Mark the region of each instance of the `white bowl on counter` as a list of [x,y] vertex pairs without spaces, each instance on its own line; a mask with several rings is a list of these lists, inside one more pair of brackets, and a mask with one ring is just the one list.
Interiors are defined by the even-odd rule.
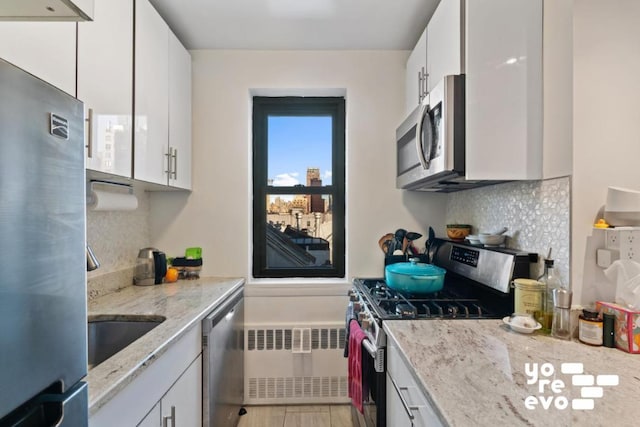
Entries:
[[481,243],[481,242],[478,236],[479,235],[467,235],[465,238],[465,240],[467,240],[469,244],[476,245],[482,244]]
[[485,245],[495,246],[498,246],[504,243],[506,236],[503,234],[490,234],[482,233],[478,235],[479,242]]
[[534,319],[531,315],[523,314],[512,314],[514,315],[503,317],[503,322],[516,332],[527,334],[531,334],[536,330],[541,329],[542,325]]

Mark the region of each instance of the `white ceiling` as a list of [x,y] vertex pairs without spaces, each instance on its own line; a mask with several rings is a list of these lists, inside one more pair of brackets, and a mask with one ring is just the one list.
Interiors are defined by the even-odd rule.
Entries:
[[188,49],[311,49],[343,50],[352,49],[372,49],[381,50],[412,49],[440,0],[150,0],[178,37]]

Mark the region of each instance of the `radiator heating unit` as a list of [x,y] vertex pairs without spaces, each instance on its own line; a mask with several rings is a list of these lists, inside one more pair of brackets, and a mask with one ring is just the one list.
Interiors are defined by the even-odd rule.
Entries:
[[344,322],[335,324],[297,325],[285,325],[245,324],[245,404],[279,404],[348,403],[347,360],[344,356],[345,338]]

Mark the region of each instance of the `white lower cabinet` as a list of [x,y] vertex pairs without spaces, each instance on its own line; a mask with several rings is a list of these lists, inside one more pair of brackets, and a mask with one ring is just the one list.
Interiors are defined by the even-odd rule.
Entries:
[[393,340],[389,338],[387,355],[386,398],[387,425],[397,427],[409,426],[414,427],[443,427],[442,423],[411,372],[410,367],[406,364]]
[[194,360],[190,366],[165,394],[161,401],[156,404],[153,408],[138,425],[138,427],[194,427],[202,425],[202,355]]
[[136,427],[158,427],[160,422],[161,414],[160,405],[159,401],[153,408],[146,416]]
[[89,427],[135,426],[152,427],[200,427],[202,423],[202,327],[198,324],[172,345],[151,364],[95,413],[90,416]]
[[202,426],[202,356],[200,355],[176,382],[167,393],[160,402],[162,422],[162,427],[177,427]]

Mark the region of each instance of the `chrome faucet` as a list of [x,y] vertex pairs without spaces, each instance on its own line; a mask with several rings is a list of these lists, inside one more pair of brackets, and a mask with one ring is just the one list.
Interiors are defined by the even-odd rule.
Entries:
[[100,267],[100,263],[99,262],[92,251],[88,243],[86,246],[86,253],[87,271],[92,271]]

